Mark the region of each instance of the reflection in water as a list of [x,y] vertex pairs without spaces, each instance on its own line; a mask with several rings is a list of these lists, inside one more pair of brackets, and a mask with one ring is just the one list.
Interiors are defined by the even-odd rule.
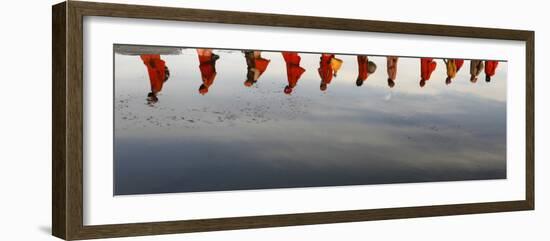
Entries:
[[260,76],[264,73],[268,66],[271,61],[262,57],[260,51],[252,51],[246,50],[248,51],[243,51],[246,60],[247,66],[247,72],[246,79],[244,83],[245,86],[250,87],[257,82]]
[[394,56],[388,56],[387,59],[387,65],[388,81],[388,85],[391,89],[392,88],[395,86],[395,82],[397,74],[397,65],[399,58]]
[[151,90],[147,96],[147,100],[149,104],[155,104],[158,100],[157,95],[162,89],[163,85],[168,79],[170,75],[169,68],[165,65],[165,61],[160,58],[160,55],[156,54],[143,54],[140,56],[147,69],[148,73],[150,82]]
[[437,67],[437,63],[432,59],[434,58],[421,58],[420,61],[421,70],[421,74],[420,87],[424,87],[426,83],[426,81],[430,80],[431,76],[433,72],[436,68]]
[[484,68],[484,66],[483,61],[479,60],[471,60],[470,63],[470,76],[471,74],[470,80],[472,83],[476,83],[479,75]]
[[485,66],[486,82],[490,82],[491,81],[491,77],[495,75],[496,69],[499,63],[498,61],[494,61],[489,60],[485,61]]
[[[163,85],[168,79],[170,75],[169,69],[165,66],[165,61],[161,59],[159,54],[141,54],[140,56],[148,71],[151,89],[147,96],[147,100],[150,105],[158,102],[157,94],[161,91]],[[199,93],[203,95],[209,92],[209,87],[213,84],[217,74],[216,69],[216,62],[219,58],[219,55],[214,54],[212,49],[196,49],[199,60],[199,68],[201,73],[202,83],[199,88]],[[247,66],[246,79],[244,83],[245,87],[250,87],[255,84],[268,67],[270,60],[266,59],[261,56],[261,51],[243,50]],[[334,54],[323,53],[320,57],[318,72],[321,79],[320,90],[325,91],[343,64],[343,60],[336,58]],[[291,94],[301,76],[306,70],[300,66],[301,57],[295,52],[282,52],[286,64],[288,85],[284,88],[284,93]],[[492,76],[494,76],[498,65],[498,61],[487,60],[484,65],[483,61],[479,60],[471,60],[470,65],[471,83],[477,82],[478,76],[484,67],[486,77],[486,81],[490,82]],[[366,55],[357,55],[358,75],[356,82],[356,86],[361,86],[368,76],[376,71],[376,64],[368,59]],[[420,69],[421,79],[419,83],[420,87],[424,87],[438,65],[433,58],[420,58]],[[464,64],[464,59],[443,59],[446,69],[447,77],[445,81],[447,85],[451,84],[453,80]],[[388,87],[394,88],[397,74],[397,64],[400,57],[388,56],[387,58]]]
[[[470,60],[470,71],[458,71],[463,63],[454,59],[413,58],[319,53],[275,52],[250,50],[194,49],[143,47],[126,48],[118,45],[115,49],[115,195],[279,188],[496,179],[506,178],[506,62]],[[474,84],[483,69],[492,82]],[[387,64],[388,72],[376,72],[376,67]],[[452,86],[439,81],[452,76]],[[197,95],[198,71],[202,82]],[[144,92],[148,93],[147,106],[143,102]],[[216,80],[215,91],[208,92]],[[397,78],[397,63],[400,71]]]
[[377,65],[373,62],[368,60],[368,57],[364,55],[357,55],[358,71],[358,76],[356,81],[356,85],[358,86],[362,86],[363,82],[368,78],[369,74],[373,74],[376,70]]
[[199,88],[199,93],[203,95],[208,94],[209,89],[213,84],[217,74],[216,69],[216,62],[219,58],[219,56],[213,53],[211,49],[197,49],[198,58],[200,63],[199,68],[201,73],[202,83]]
[[327,88],[327,85],[331,83],[333,76],[336,76],[335,72],[331,63],[335,56],[334,54],[322,54],[320,58],[319,69],[318,67],[318,72],[321,78],[320,90],[324,92]]
[[284,93],[288,95],[290,95],[295,87],[296,87],[298,81],[302,75],[306,70],[300,66],[301,57],[295,52],[282,52],[283,57],[286,64],[287,76],[288,84],[284,89]]
[[443,60],[446,66],[447,72],[447,77],[445,81],[445,82],[447,85],[451,84],[453,78],[454,79],[456,76],[457,72],[461,69],[463,64],[464,64],[464,60],[460,59],[445,59]]

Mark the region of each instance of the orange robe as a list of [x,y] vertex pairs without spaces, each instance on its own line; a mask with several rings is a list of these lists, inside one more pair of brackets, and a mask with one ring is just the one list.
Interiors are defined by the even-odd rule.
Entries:
[[366,80],[368,77],[368,58],[367,56],[359,55],[357,56],[358,66],[358,79],[362,81]]
[[287,75],[288,84],[291,88],[295,87],[298,81],[301,76],[305,71],[305,69],[300,66],[299,66],[301,59],[301,58],[297,53],[293,52],[282,52],[283,57],[286,63]]
[[262,75],[264,73],[268,66],[270,62],[270,61],[266,59],[259,57],[261,58],[255,58],[254,63],[255,61],[255,68],[259,71],[259,75]]
[[485,73],[486,75],[491,77],[495,75],[496,69],[498,65],[499,62],[497,61],[485,61]]
[[328,84],[332,81],[333,75],[334,73],[331,65],[331,61],[334,56],[333,54],[322,54],[320,60],[320,67],[318,68],[318,72],[321,78],[323,84],[324,83]]
[[431,77],[431,75],[436,68],[437,64],[434,60],[433,62],[433,58],[421,58],[421,76],[422,80],[429,80]]
[[210,87],[213,84],[216,74],[214,63],[211,55],[199,55],[199,60],[200,64],[199,67],[200,69],[203,82],[206,87]]
[[156,93],[160,92],[165,81],[165,61],[160,58],[160,55],[156,54],[145,54],[140,56],[144,64],[146,65],[148,72],[151,88],[151,92]]

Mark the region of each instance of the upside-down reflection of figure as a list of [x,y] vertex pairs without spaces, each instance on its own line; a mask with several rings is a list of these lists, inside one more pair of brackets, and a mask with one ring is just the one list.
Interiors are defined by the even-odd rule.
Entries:
[[305,72],[305,69],[300,66],[301,57],[295,52],[282,52],[283,57],[286,63],[288,85],[284,87],[284,93],[288,95],[290,95],[292,92],[302,74]]
[[388,81],[388,85],[391,89],[392,88],[395,86],[395,81],[397,73],[397,65],[399,58],[394,56],[388,56],[387,59],[387,65]]
[[426,83],[431,77],[431,75],[436,68],[437,67],[437,63],[432,59],[434,58],[422,58],[420,59],[421,65],[421,77],[420,84],[419,82],[420,87],[424,87]]
[[270,60],[263,58],[262,59],[261,52],[259,51],[244,51],[244,53],[247,65],[247,75],[246,79],[244,83],[245,86],[249,87],[256,83],[259,78],[265,71],[270,62]]
[[335,55],[333,54],[322,54],[320,58],[320,61],[318,71],[319,75],[321,78],[320,90],[324,92],[327,88],[327,85],[331,83],[334,73],[331,63],[331,62]]
[[471,74],[470,80],[472,83],[476,83],[479,75],[484,68],[484,66],[483,61],[479,60],[471,60],[470,63],[470,76]]
[[445,82],[447,85],[452,83],[452,79],[454,79],[455,78],[457,73],[461,68],[463,66],[464,60],[460,59],[444,59],[443,61],[445,62],[447,70],[447,77]]
[[447,85],[451,83],[453,78],[455,78],[457,71],[457,67],[454,59],[443,59],[444,62],[446,66],[447,76],[445,82]]
[[368,57],[363,55],[359,55],[357,56],[358,68],[358,76],[356,82],[356,86],[361,86],[366,79],[367,79],[369,75],[374,73],[375,72],[377,67],[375,63],[371,61],[368,61]]
[[200,63],[199,67],[201,74],[202,82],[203,82],[199,88],[199,93],[204,95],[209,92],[209,88],[213,83],[217,73],[215,65],[217,60],[219,59],[219,56],[213,53],[211,49],[196,49]]
[[151,87],[151,92],[149,92],[147,96],[147,100],[148,104],[153,104],[159,101],[157,95],[162,89],[163,85],[168,79],[170,75],[169,69],[166,65],[164,60],[162,60],[158,54],[144,54],[139,56],[147,68],[149,78]]
[[486,82],[490,82],[491,81],[491,77],[495,75],[497,66],[499,62],[497,61],[487,60],[489,61],[485,61],[485,68]]

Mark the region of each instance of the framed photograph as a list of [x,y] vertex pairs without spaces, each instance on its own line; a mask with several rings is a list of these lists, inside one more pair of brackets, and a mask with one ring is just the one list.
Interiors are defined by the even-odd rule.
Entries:
[[238,12],[68,1],[53,6],[53,173],[52,228],[54,236],[69,240],[331,223],[528,210],[534,210],[534,32],[530,31]]

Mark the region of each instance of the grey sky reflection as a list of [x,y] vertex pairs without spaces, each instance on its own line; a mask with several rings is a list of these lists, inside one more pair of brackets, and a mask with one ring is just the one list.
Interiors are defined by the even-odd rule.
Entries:
[[425,88],[419,88],[419,59],[409,58],[400,60],[395,88],[389,89],[386,83],[385,59],[381,57],[370,57],[379,67],[360,87],[354,86],[358,67],[354,56],[336,55],[345,62],[326,92],[319,91],[319,54],[302,54],[302,65],[306,70],[291,97],[281,93],[287,81],[284,62],[280,53],[261,53],[272,62],[253,88],[243,86],[246,75],[246,64],[243,54],[238,51],[213,51],[221,56],[217,66],[217,77],[208,94],[202,97],[197,91],[201,81],[195,49],[183,49],[181,54],[162,56],[172,74],[159,96],[159,102],[152,107],[145,104],[145,97],[150,88],[146,69],[138,56],[115,54],[115,195],[160,193],[325,186],[491,179],[506,178],[506,62],[501,62],[491,83],[480,82],[473,84],[469,82],[468,60],[450,87],[445,85],[445,65],[438,59],[438,66]]

